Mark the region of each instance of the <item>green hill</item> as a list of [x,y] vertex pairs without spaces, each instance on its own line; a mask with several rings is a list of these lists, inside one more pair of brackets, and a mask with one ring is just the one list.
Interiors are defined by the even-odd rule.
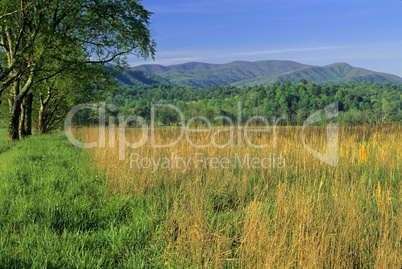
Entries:
[[335,84],[351,82],[380,83],[402,84],[402,79],[398,76],[382,73],[375,72],[360,68],[356,68],[344,63],[338,63],[322,67],[308,67],[286,73],[266,76],[258,77],[253,79],[240,81],[233,84],[236,86],[247,86],[263,84],[262,85],[272,84],[278,81],[283,82],[289,79],[292,83],[296,83],[303,79],[321,84]]
[[155,74],[146,71],[140,70],[127,70],[127,71],[120,73],[114,76],[122,83],[125,84],[132,86],[145,86],[159,84],[173,84],[164,78]]
[[196,62],[164,67],[157,65],[145,65],[134,67],[133,69],[143,70],[157,74],[175,84],[183,86],[194,86],[204,88],[212,86],[227,85],[241,81],[268,75],[273,75],[300,69],[309,65],[307,65],[289,61],[263,61],[255,62],[237,61],[226,64],[216,64],[196,63]]
[[325,66],[313,66],[291,61],[260,61],[256,62],[238,61],[225,64],[212,64],[196,62],[168,66],[156,65],[142,65],[131,68],[124,75],[120,73],[116,76],[122,84],[135,85],[174,84],[182,86],[192,86],[202,88],[224,85],[244,86],[265,85],[269,85],[278,81],[282,82],[289,80],[293,83],[297,83],[302,79],[321,84],[331,84],[352,82],[383,83],[402,84],[402,78],[397,76],[368,70],[360,68],[353,67],[345,63],[338,63]]

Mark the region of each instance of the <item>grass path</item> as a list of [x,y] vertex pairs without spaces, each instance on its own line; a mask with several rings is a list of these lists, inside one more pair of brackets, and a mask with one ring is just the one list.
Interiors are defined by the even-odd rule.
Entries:
[[[0,155],[0,268],[127,268],[150,267],[152,260],[161,248],[160,243],[155,238],[158,219],[152,218],[155,205],[152,198],[137,198],[130,195],[111,195],[104,190],[105,177],[100,173],[93,171],[92,161],[86,152],[73,146],[61,135],[46,135],[42,136],[34,136],[17,144]],[[163,267],[153,260],[152,266]]]

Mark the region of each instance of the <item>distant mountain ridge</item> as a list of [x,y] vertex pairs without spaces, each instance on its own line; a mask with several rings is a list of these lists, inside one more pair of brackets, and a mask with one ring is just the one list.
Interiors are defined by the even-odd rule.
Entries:
[[166,79],[162,77],[147,71],[141,70],[130,69],[123,73],[118,73],[118,74],[114,76],[121,82],[125,84],[127,84],[131,86],[135,85],[138,86],[142,86],[158,84],[173,84]]
[[292,83],[296,83],[303,79],[321,84],[335,84],[353,82],[382,83],[402,84],[402,78],[398,77],[399,76],[389,74],[376,72],[360,68],[353,67],[345,63],[337,63],[321,67],[317,66],[307,67],[281,74],[272,75],[257,77],[253,79],[241,81],[233,84],[236,86],[240,86],[244,85],[246,86],[260,84],[265,85],[274,83],[278,81],[283,82],[289,79]]
[[[130,85],[175,84],[183,86],[193,86],[203,88],[212,86],[227,85],[242,86],[267,85],[275,83],[278,81],[283,82],[289,79],[293,83],[297,83],[302,79],[321,84],[334,84],[352,82],[362,82],[383,83],[402,84],[402,78],[394,75],[372,71],[366,69],[353,67],[346,63],[339,63],[323,66],[313,66],[291,61],[268,60],[255,62],[241,61],[237,61],[225,64],[213,64],[198,62],[192,62],[181,64],[165,66],[153,64],[136,66],[129,69],[125,75],[125,78],[117,76],[118,80]],[[136,83],[138,77],[141,83]],[[130,84],[125,82],[130,80]]]

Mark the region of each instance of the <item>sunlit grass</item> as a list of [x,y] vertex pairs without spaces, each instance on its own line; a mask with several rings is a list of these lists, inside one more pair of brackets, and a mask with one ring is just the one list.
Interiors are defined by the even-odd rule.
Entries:
[[[54,268],[282,268],[402,268],[402,187],[400,165],[402,161],[401,142],[402,126],[364,127],[342,126],[339,131],[339,166],[332,167],[314,158],[303,147],[300,128],[279,128],[275,148],[269,134],[250,134],[250,142],[269,145],[264,149],[255,149],[248,145],[243,136],[238,147],[238,132],[234,133],[235,146],[219,149],[210,145],[202,149],[194,148],[184,139],[171,148],[161,149],[152,148],[150,140],[138,149],[125,148],[126,161],[119,161],[119,140],[105,138],[105,148],[81,149],[74,147],[60,135],[34,136],[18,143],[0,155],[0,268],[49,267]],[[238,154],[242,158],[248,154],[250,158],[267,157],[271,153],[286,160],[285,167],[258,168],[240,167],[214,168],[214,163],[190,165],[187,170],[174,166],[153,170],[145,158],[142,167],[130,166],[130,154],[149,158],[194,157],[198,152],[209,158],[227,158],[232,161]],[[306,142],[311,148],[324,151],[326,141],[325,128],[315,127],[305,131]],[[165,128],[155,131],[155,144],[165,144],[173,140],[180,130]],[[75,129],[76,137],[86,142],[98,142],[99,129],[95,128]],[[199,145],[211,142],[211,134],[190,134],[190,140]],[[127,141],[138,142],[142,131],[132,128],[126,132]],[[217,144],[225,144],[230,137],[227,132],[215,136]]]
[[[341,126],[339,130],[339,166],[332,167],[315,158],[304,149],[301,138],[301,128],[279,128],[274,147],[272,135],[250,134],[250,139],[255,144],[268,144],[268,148],[256,149],[248,145],[242,137],[238,147],[238,131],[234,132],[235,147],[217,148],[211,144],[211,134],[190,134],[191,141],[198,145],[209,144],[202,149],[191,146],[185,138],[171,148],[155,149],[149,141],[138,149],[126,149],[124,162],[118,159],[119,141],[112,139],[117,146],[91,149],[97,169],[105,171],[107,176],[107,189],[112,193],[129,193],[141,197],[154,196],[165,205],[160,239],[166,247],[161,258],[165,264],[187,266],[267,268],[352,268],[371,267],[400,268],[402,261],[402,225],[402,188],[400,166],[402,162],[401,141],[401,126],[376,127],[372,126],[356,127]],[[177,166],[152,169],[152,161],[173,155],[189,159],[198,154],[212,158],[227,158],[232,161],[238,155],[262,158],[273,154],[286,160],[285,167],[272,167],[268,169],[232,166],[214,169],[213,164],[195,166],[191,164],[187,170]],[[307,145],[321,152],[325,151],[326,137],[325,128],[314,127],[305,131]],[[168,144],[176,139],[180,129],[156,129],[155,144]],[[78,136],[87,141],[97,141],[98,129],[77,129]],[[127,141],[138,142],[143,134],[139,129],[126,131]],[[216,143],[222,145],[231,140],[227,132],[216,136]],[[145,158],[141,165],[132,164],[131,154]]]

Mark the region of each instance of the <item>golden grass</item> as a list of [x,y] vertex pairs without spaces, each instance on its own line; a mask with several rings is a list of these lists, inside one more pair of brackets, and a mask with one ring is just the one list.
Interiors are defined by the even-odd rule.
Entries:
[[[189,145],[185,138],[172,147],[164,149],[151,148],[150,140],[138,149],[126,149],[126,161],[118,161],[118,137],[115,142],[116,147],[95,148],[90,150],[94,157],[96,167],[107,172],[110,193],[134,193],[139,196],[153,196],[158,198],[154,205],[163,204],[163,224],[160,237],[165,243],[165,249],[160,254],[167,264],[198,267],[291,268],[402,268],[402,188],[400,167],[402,162],[402,125],[382,127],[369,126],[357,127],[343,126],[339,128],[339,166],[332,167],[311,156],[303,146],[300,127],[277,128],[276,147],[272,147],[273,134],[250,133],[251,140],[256,144],[270,144],[266,149],[256,149],[249,146],[242,135],[240,148],[238,144],[238,129],[234,130],[234,147],[217,148],[211,145],[211,133],[194,133],[189,136],[198,145],[209,143],[208,147],[199,149]],[[137,156],[157,159],[178,156],[193,160],[196,154],[211,158],[228,159],[232,164],[236,157],[264,158],[270,155],[276,157],[276,167],[256,169],[231,165],[216,170],[213,163],[191,163],[186,171],[178,166],[162,169],[130,168],[130,156],[133,152]],[[309,127],[305,135],[307,144],[312,148],[325,151],[326,136],[324,127]],[[157,144],[166,144],[176,139],[180,129],[156,129],[155,135]],[[98,128],[82,128],[74,131],[82,141],[97,141]],[[126,131],[127,141],[139,141],[142,130],[130,129]],[[230,139],[229,132],[223,132],[215,137],[217,144],[226,144]],[[285,160],[285,167],[277,167],[280,156]],[[144,160],[143,167],[149,163]]]

